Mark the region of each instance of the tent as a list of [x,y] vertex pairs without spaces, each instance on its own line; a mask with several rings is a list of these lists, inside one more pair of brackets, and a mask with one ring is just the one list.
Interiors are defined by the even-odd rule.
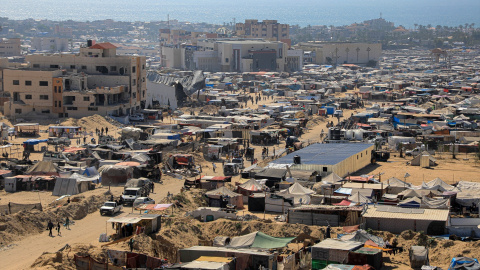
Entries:
[[479,264],[477,259],[465,257],[457,257],[453,258],[449,267],[448,270],[476,270],[480,269],[480,264]]
[[368,233],[364,230],[360,229],[351,234],[347,234],[341,237],[340,240],[347,241],[354,241],[358,242],[365,243],[370,240],[370,241],[374,242],[376,246],[381,247],[385,247],[385,243],[382,237],[376,236]]
[[310,196],[316,192],[312,190],[304,187],[297,182],[296,182],[287,189],[282,190],[276,193],[275,195],[280,196],[287,199],[293,199],[294,206],[295,205],[301,205],[310,204],[311,197]]
[[57,173],[61,170],[51,161],[39,161],[27,170],[25,174],[32,175],[48,175],[53,176],[51,175],[59,176],[59,173]]
[[437,190],[441,192],[448,191],[458,191],[458,189],[457,188],[446,183],[438,177],[433,180],[427,183],[423,182],[421,186],[421,189],[433,190]]
[[387,186],[387,192],[390,194],[397,194],[411,187],[411,184],[403,181],[397,178],[393,177],[392,177],[381,183]]
[[103,185],[105,186],[112,185],[124,185],[127,181],[129,179],[133,177],[133,167],[127,166],[105,165],[101,167],[100,166],[99,172],[101,176],[101,180]]
[[352,202],[354,204],[368,204],[373,202],[365,196],[363,195],[359,192],[356,192],[349,196],[348,200]]
[[250,248],[273,249],[286,247],[289,243],[295,239],[295,237],[284,237],[286,238],[273,237],[261,232],[257,231],[243,236],[233,237],[229,243],[228,247],[237,248]]
[[209,200],[209,206],[214,207],[221,207],[222,205],[222,199],[227,199],[229,204],[235,205],[238,209],[243,209],[243,199],[241,194],[233,192],[224,186],[223,186],[213,190],[209,191],[205,193],[205,195]]
[[71,195],[75,195],[83,192],[88,191],[89,184],[88,181],[82,181],[78,179],[72,178],[57,178],[55,184],[52,194],[52,195],[56,196]]
[[243,195],[243,199],[244,203],[248,203],[248,196],[252,195],[254,193],[263,192],[263,186],[258,183],[255,179],[251,179],[246,182],[242,184],[237,186],[237,192]]
[[416,197],[410,197],[412,198],[408,198],[398,203],[398,206],[406,208],[420,208],[420,206],[422,201],[420,198]]
[[332,186],[334,190],[339,188],[342,184],[342,177],[339,176],[335,173],[333,172],[328,175],[321,180],[323,181],[314,184],[313,188],[318,190],[319,189],[321,190],[320,194],[330,194]]
[[427,156],[427,157],[429,161],[429,167],[437,165],[436,160],[429,152],[425,151],[423,151],[412,159],[411,162],[410,161],[411,166],[421,166],[421,160],[423,156]]

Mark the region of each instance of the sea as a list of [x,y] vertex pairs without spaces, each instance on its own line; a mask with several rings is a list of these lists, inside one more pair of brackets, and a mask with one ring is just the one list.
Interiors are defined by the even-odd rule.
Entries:
[[107,19],[112,19],[118,21],[165,21],[169,18],[184,22],[223,24],[229,24],[235,22],[242,22],[246,19],[273,19],[279,22],[302,26],[315,25],[340,26],[378,18],[383,18],[394,23],[412,29],[415,25],[450,26],[456,26],[475,23],[475,27],[480,27],[480,0],[241,0],[91,0],[3,0],[0,6],[0,17],[6,17],[10,19],[45,19],[59,21],[73,20],[78,21],[91,21]]

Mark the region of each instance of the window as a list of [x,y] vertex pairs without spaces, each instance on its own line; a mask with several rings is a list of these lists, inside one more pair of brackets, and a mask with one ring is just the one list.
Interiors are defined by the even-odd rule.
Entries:
[[57,101],[54,102],[54,107],[57,107]]
[[88,111],[98,111],[98,107],[88,107]]
[[58,70],[59,66],[60,65],[50,65],[50,68],[57,68]]
[[62,107],[62,101],[58,101],[58,107]]
[[225,58],[225,62],[228,63],[229,62],[229,58]]
[[13,80],[13,85],[20,85],[19,80]]
[[28,81],[30,80],[26,81],[25,82],[26,87],[27,86],[31,86],[32,85],[32,81]]
[[21,114],[22,113],[22,109],[15,109],[15,113],[17,114]]
[[110,71],[112,72],[116,72],[117,71],[117,67],[115,66],[110,66]]
[[83,96],[83,101],[90,101],[90,97],[88,96],[84,97]]
[[67,107],[67,110],[75,110],[76,112],[77,108],[78,107]]
[[134,65],[132,68],[132,73],[135,73],[136,71],[136,67]]
[[146,69],[145,68],[145,65],[142,65],[142,70]]
[[39,84],[39,86],[48,86],[48,81],[40,81]]
[[70,65],[70,69],[75,69],[77,67],[74,65]]
[[44,110],[42,110],[41,113],[48,114],[50,113],[50,110],[48,109]]
[[38,64],[33,64],[33,68],[40,68],[40,65]]
[[54,86],[54,93],[57,93],[57,86]]
[[92,52],[88,52],[88,55],[92,55]]
[[136,84],[136,79],[133,79],[133,84]]
[[58,93],[62,93],[62,87],[60,86],[58,86]]
[[47,95],[40,95],[40,100],[48,100],[49,98],[49,96]]
[[323,167],[323,172],[327,172],[328,168],[327,167]]
[[87,66],[82,66],[81,69],[86,70],[87,68]]
[[32,99],[32,95],[28,94],[26,96],[25,94],[25,99]]

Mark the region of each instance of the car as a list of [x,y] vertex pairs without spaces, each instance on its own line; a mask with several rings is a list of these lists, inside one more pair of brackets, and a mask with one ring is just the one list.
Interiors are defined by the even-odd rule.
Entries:
[[335,110],[333,114],[334,117],[343,117],[343,111],[341,110]]
[[233,158],[231,162],[232,163],[234,163],[238,164],[239,168],[239,169],[243,169],[245,168],[244,165],[244,159],[240,157],[238,158]]
[[129,120],[132,121],[136,121],[143,122],[145,119],[143,114],[142,114],[136,113],[138,114],[133,114],[129,116]]
[[148,197],[138,197],[133,203],[133,207],[137,207],[141,205],[142,204],[155,204],[155,200],[152,199]]
[[103,215],[113,215],[119,212],[123,209],[123,206],[118,204],[116,203],[118,202],[108,201],[104,203],[104,204],[100,209],[100,214]]

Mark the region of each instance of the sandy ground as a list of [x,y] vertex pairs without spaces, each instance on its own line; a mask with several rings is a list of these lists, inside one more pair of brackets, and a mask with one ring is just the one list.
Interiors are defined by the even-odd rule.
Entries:
[[[62,228],[62,236],[48,237],[48,232],[31,236],[19,236],[19,240],[9,246],[0,249],[0,260],[2,264],[2,269],[29,269],[31,264],[44,252],[54,252],[67,244],[71,245],[76,243],[91,244],[99,247],[98,237],[102,232],[112,233],[111,228],[106,222],[109,217],[100,216],[98,211],[76,222],[69,231]],[[439,177],[448,183],[461,180],[475,181],[480,169],[472,155],[467,161],[460,154],[457,160],[451,160],[448,155],[436,155],[439,165],[430,169],[410,166],[406,165],[407,159],[392,156],[390,162],[380,162],[374,165],[370,165],[357,174],[374,174],[383,173],[382,180],[393,176],[402,179],[406,171],[411,175],[406,181],[416,184]],[[20,192],[12,194],[0,193],[0,201],[2,205],[9,202],[26,203],[42,201],[42,205],[46,205],[57,199],[48,192]],[[167,192],[177,194],[183,184],[183,180],[167,177],[163,177],[163,185],[156,184],[155,193],[150,196],[158,202],[165,198]],[[309,143],[318,142],[320,138],[319,134],[322,129],[326,132],[327,120],[336,123],[336,119],[316,116],[314,120],[319,124],[309,128],[305,134],[301,136],[300,140]],[[77,120],[71,119],[61,124],[68,125],[82,125],[89,131],[94,131],[95,127],[99,128],[109,126],[109,134],[113,133],[117,136],[115,127],[101,118],[93,118]],[[202,165],[203,175],[221,175],[221,164],[217,162],[217,172],[213,173],[211,163],[197,159]],[[392,258],[393,265],[401,269],[407,269],[405,258]],[[108,188],[104,187],[81,194],[86,196],[103,194]],[[260,162],[260,166],[265,164],[261,159],[261,146],[256,146],[255,155]],[[257,108],[258,106],[273,101],[270,99],[254,105],[248,103],[249,107]],[[112,188],[113,194],[117,196],[122,192],[122,188]],[[235,175],[231,183],[247,181]],[[29,138],[16,138],[15,142],[20,143]],[[452,254],[448,253],[444,256],[455,256],[457,251],[452,249]],[[46,122],[40,129],[45,130],[50,126]],[[280,142],[276,149],[284,148],[284,142]],[[345,110],[344,115],[349,116],[353,111]],[[41,133],[41,138],[48,138],[48,133]],[[35,153],[39,156],[32,155],[32,159],[39,159],[40,153]],[[124,212],[131,211],[131,208],[126,208]],[[73,145],[76,145],[76,141],[72,139]],[[267,215],[267,219],[274,216]],[[166,118],[166,122],[172,121]],[[246,166],[250,165],[248,161]]]

